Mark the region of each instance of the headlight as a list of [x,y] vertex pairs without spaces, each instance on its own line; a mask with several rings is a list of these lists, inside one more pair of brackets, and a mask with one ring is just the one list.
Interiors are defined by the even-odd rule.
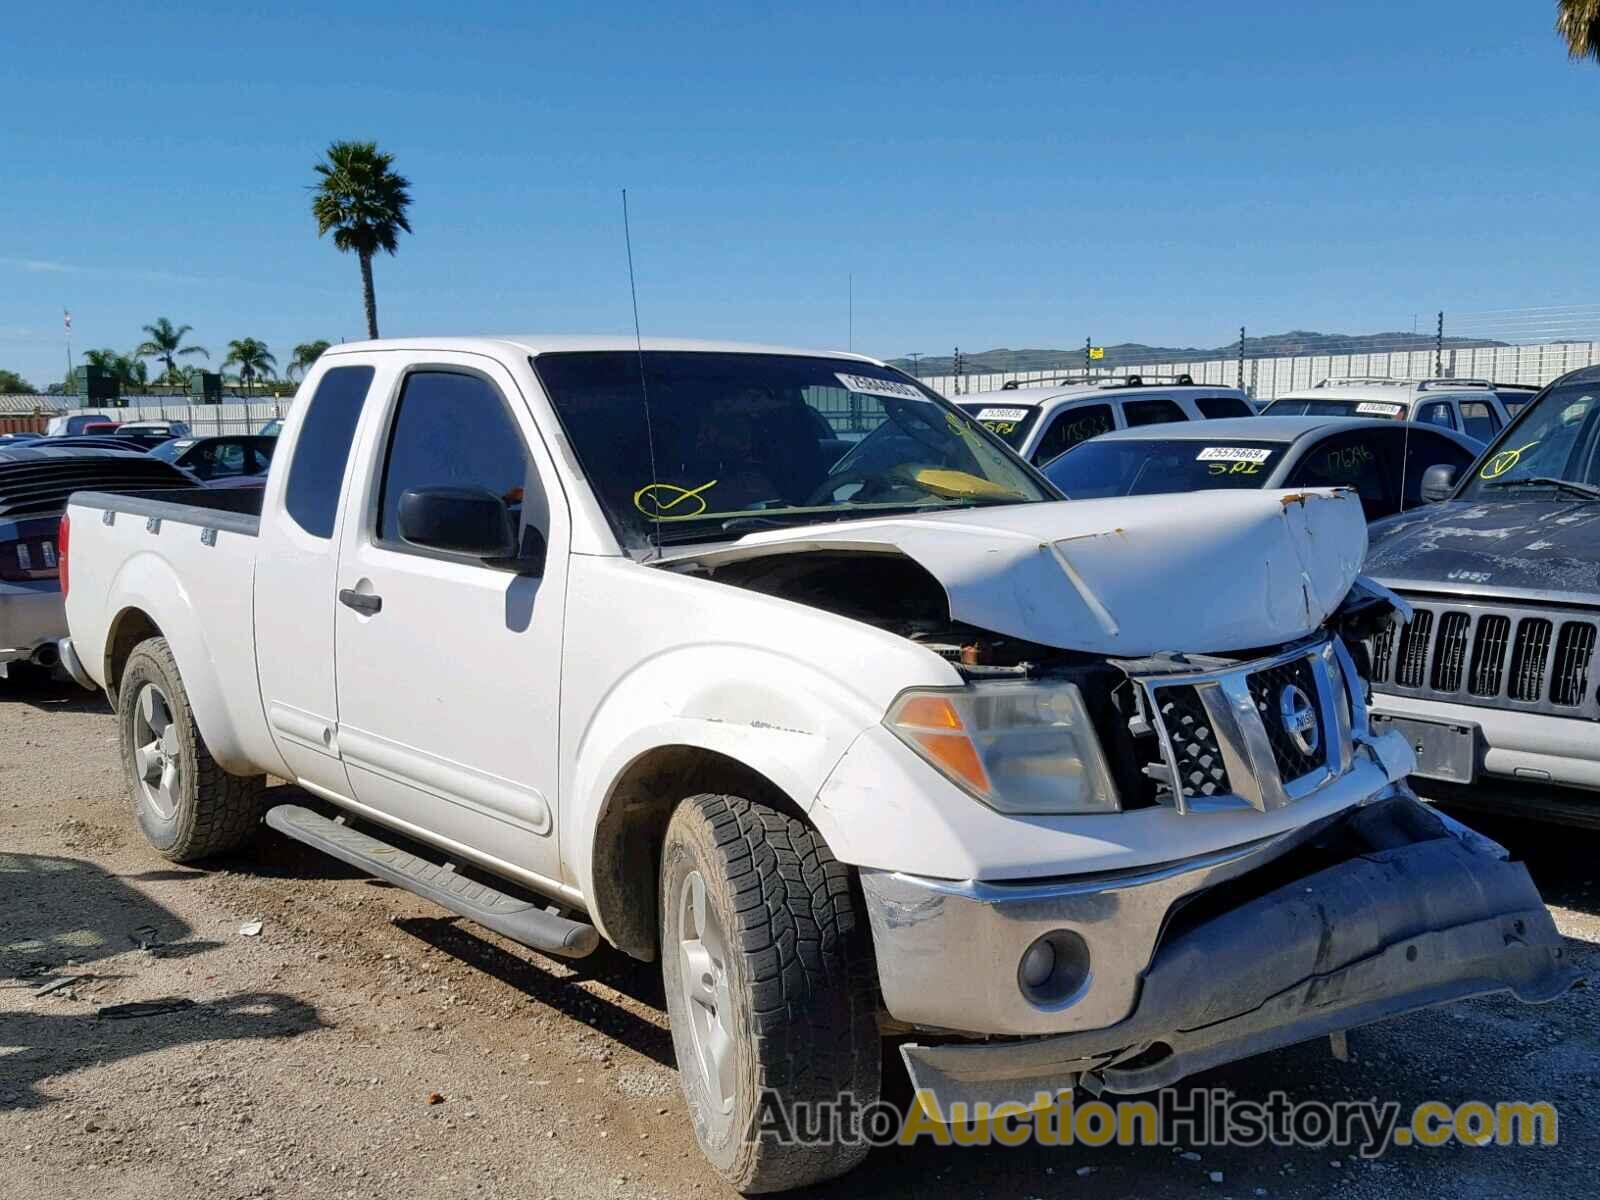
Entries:
[[960,689],[911,690],[898,697],[885,718],[886,727],[945,776],[997,811],[1018,814],[1102,813],[1119,811],[1118,799],[1079,689],[1075,685],[1007,681],[979,683]]

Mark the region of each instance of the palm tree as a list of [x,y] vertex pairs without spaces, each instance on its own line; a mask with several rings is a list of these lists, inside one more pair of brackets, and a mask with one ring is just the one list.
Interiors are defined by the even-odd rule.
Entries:
[[237,365],[239,381],[244,384],[248,393],[256,379],[273,377],[276,373],[276,361],[265,343],[250,337],[229,341],[227,355],[222,364],[224,368],[233,365]]
[[209,351],[198,345],[183,345],[182,340],[193,328],[188,325],[174,327],[168,318],[160,317],[151,325],[144,326],[143,330],[148,336],[147,340],[139,345],[134,352],[136,356],[156,358],[165,363],[164,379],[169,383],[179,381],[182,377],[177,367],[176,358],[199,355],[209,359]]
[[1557,32],[1566,40],[1571,58],[1579,61],[1591,57],[1600,63],[1600,0],[1557,0],[1558,13],[1556,23]]
[[85,364],[100,368],[117,380],[123,388],[128,390],[141,389],[148,383],[148,373],[144,363],[133,356],[123,354],[108,348],[87,350],[82,357]]
[[285,375],[290,379],[302,378],[323,352],[329,348],[331,344],[328,340],[317,340],[295,346],[292,358],[286,369]]
[[334,244],[342,252],[355,251],[360,262],[368,337],[379,337],[371,258],[379,249],[395,255],[399,231],[412,232],[407,216],[410,181],[392,170],[393,156],[379,151],[375,142],[334,142],[314,169],[321,178],[313,190],[312,209],[320,237],[332,231]]

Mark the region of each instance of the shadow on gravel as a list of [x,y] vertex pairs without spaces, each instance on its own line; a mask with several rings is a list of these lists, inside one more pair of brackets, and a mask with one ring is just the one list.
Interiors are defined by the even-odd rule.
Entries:
[[56,1015],[42,1012],[12,1013],[0,1020],[0,1045],[18,1048],[0,1058],[0,1110],[43,1107],[55,1098],[41,1094],[37,1086],[45,1080],[79,1069],[178,1046],[211,1042],[292,1037],[324,1026],[314,1006],[280,993],[244,993],[163,1013],[123,1020],[100,1019],[94,1015]]
[[12,664],[8,678],[0,681],[0,703],[19,702],[47,712],[110,714],[111,709],[104,693],[87,691],[68,679],[54,679],[49,671]]
[[193,931],[184,920],[93,863],[72,858],[0,852],[0,987],[40,986],[56,974],[73,973],[102,959],[144,946],[162,957],[185,957],[217,948],[218,942],[193,939]]
[[676,1068],[670,1032],[577,985],[589,980],[598,982],[664,1014],[665,1002],[657,964],[640,963],[605,945],[588,959],[563,962],[571,974],[557,974],[543,968],[538,962],[516,956],[472,932],[472,927],[454,917],[397,919],[394,926],[474,969],[505,982],[533,1000],[596,1029],[630,1049],[667,1067]]

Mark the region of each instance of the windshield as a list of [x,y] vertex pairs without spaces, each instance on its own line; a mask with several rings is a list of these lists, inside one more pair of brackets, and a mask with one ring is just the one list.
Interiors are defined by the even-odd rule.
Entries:
[[603,509],[623,544],[634,549],[669,543],[730,540],[755,530],[904,511],[925,511],[1056,499],[1003,444],[958,409],[897,371],[855,361],[802,356],[666,351],[599,351],[540,355],[533,364]]
[[1014,449],[1021,448],[1038,417],[1040,410],[1033,406],[1010,404],[964,403],[957,406],[998,436]]
[[1551,388],[1505,432],[1478,461],[1477,467],[1460,494],[1460,498],[1481,499],[1528,495],[1569,501],[1584,490],[1600,487],[1600,378]]
[[1360,416],[1378,419],[1403,419],[1406,412],[1405,404],[1395,401],[1378,401],[1349,398],[1291,398],[1273,401],[1261,415],[1281,416],[1302,415],[1335,416]]
[[1246,489],[1262,487],[1283,455],[1283,444],[1251,440],[1215,444],[1193,439],[1087,440],[1057,457],[1042,469],[1047,478],[1071,498],[1096,498],[1223,489]]

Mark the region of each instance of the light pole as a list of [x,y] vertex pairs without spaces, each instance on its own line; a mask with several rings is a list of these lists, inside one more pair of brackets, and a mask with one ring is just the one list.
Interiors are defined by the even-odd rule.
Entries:
[[908,352],[906,356],[912,361],[913,367],[913,376],[920,379],[919,366],[920,352]]

